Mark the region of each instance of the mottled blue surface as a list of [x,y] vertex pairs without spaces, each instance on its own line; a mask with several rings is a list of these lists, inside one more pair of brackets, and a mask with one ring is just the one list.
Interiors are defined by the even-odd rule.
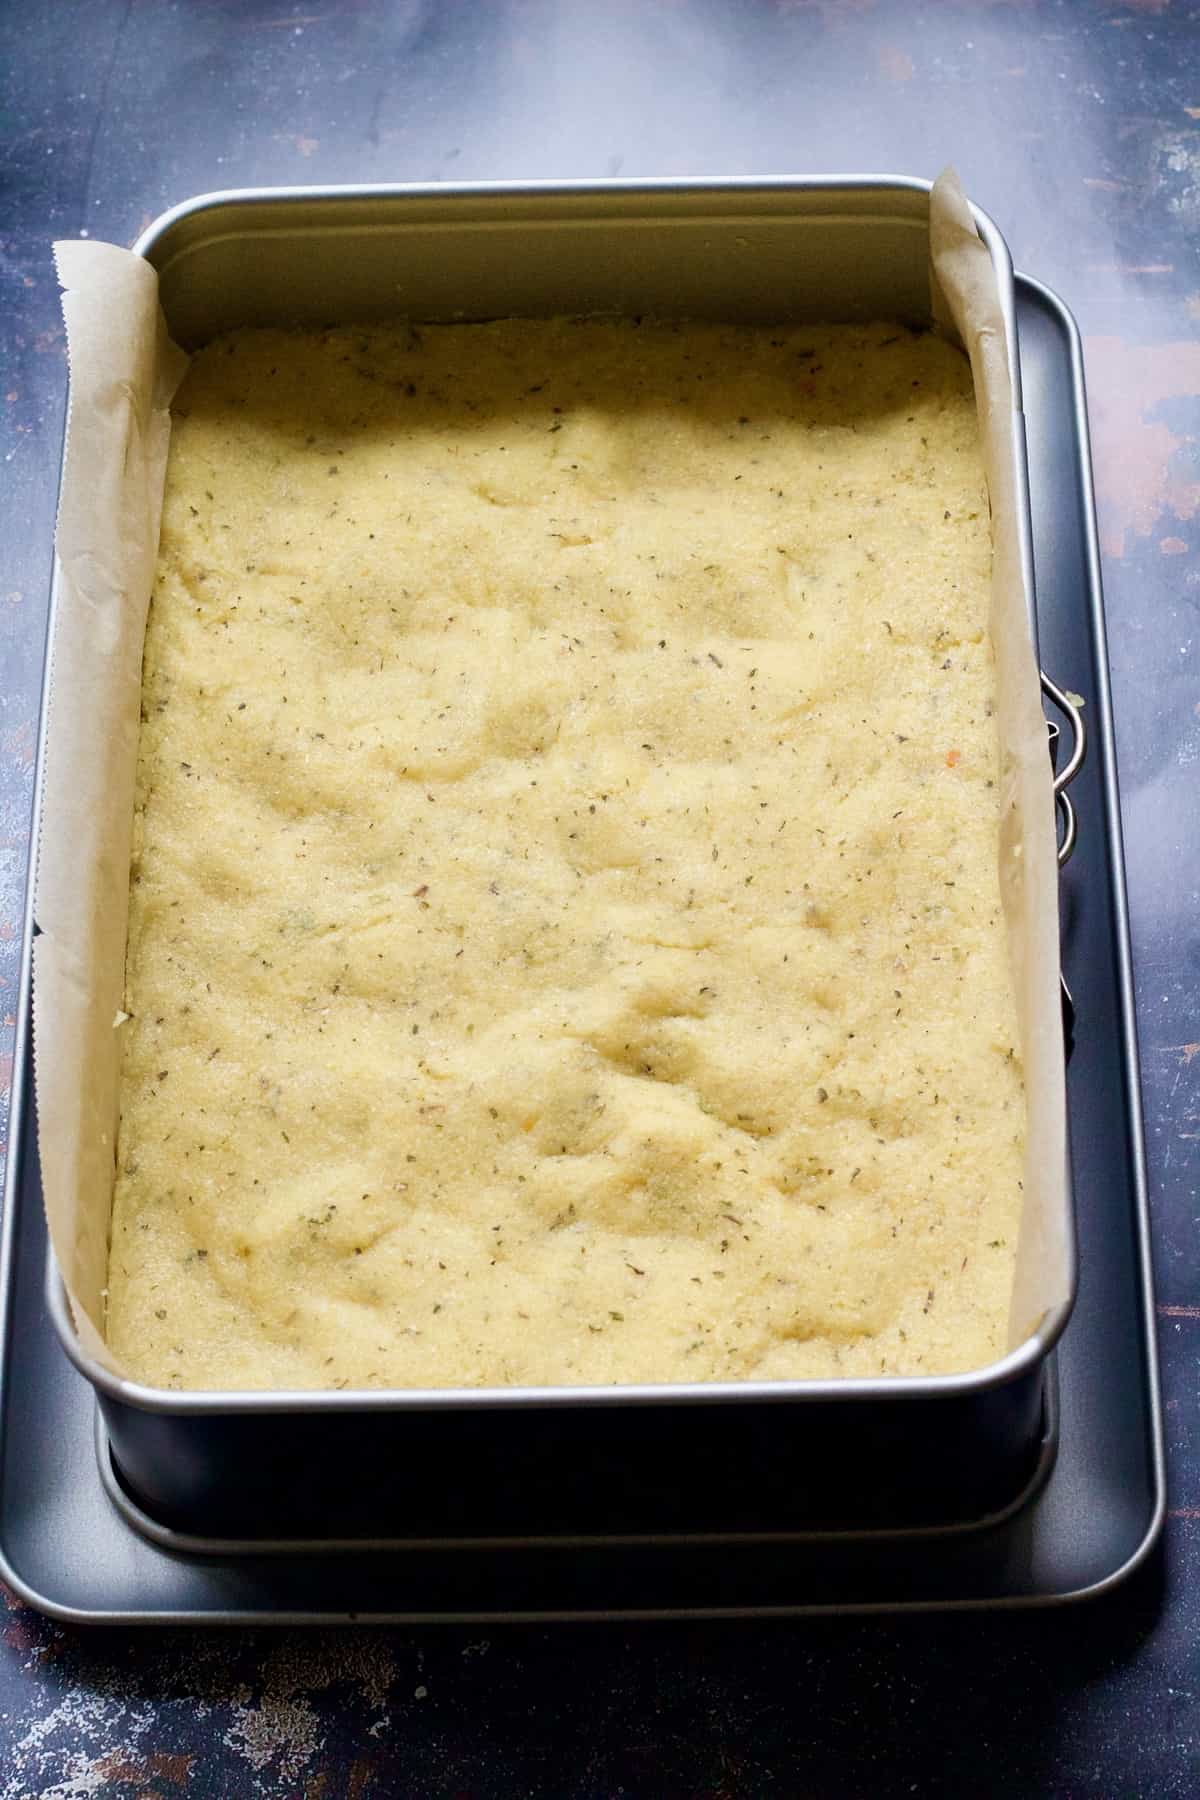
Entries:
[[494,0],[96,1],[86,6],[39,1],[0,10],[0,444],[6,529],[0,584],[0,985],[10,1052],[65,370],[49,241],[83,232],[122,243],[170,203],[215,187],[264,183],[626,174],[742,174],[870,169],[932,175],[948,159],[1006,233],[1018,264],[1058,288],[1078,314],[1087,344],[1139,1006],[1171,1485],[1164,1554],[1103,1604],[1062,1614],[733,1626],[290,1633],[93,1633],[56,1627],[13,1603],[0,1632],[0,1797],[311,1795],[880,1795],[921,1793],[1173,1797],[1200,1789],[1200,1267],[1196,1253],[1200,1156],[1200,653],[1200,7],[1175,0],[950,0],[918,6],[903,0]]

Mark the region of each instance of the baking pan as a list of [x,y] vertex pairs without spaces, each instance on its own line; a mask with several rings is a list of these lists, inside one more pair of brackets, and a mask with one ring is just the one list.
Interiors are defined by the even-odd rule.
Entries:
[[[1082,1253],[1077,1307],[1055,1353],[1060,1420],[1058,1456],[1042,1484],[1014,1514],[983,1531],[775,1536],[764,1516],[754,1533],[717,1543],[592,1544],[554,1550],[518,1538],[477,1550],[427,1542],[415,1553],[372,1546],[332,1557],[324,1548],[209,1544],[203,1556],[147,1518],[154,1542],[111,1503],[97,1465],[95,1395],[62,1355],[43,1306],[46,1259],[29,1060],[29,954],[23,964],[13,1099],[13,1126],[0,1247],[0,1574],[26,1601],[57,1617],[81,1622],[214,1623],[479,1620],[771,1614],[940,1607],[1051,1605],[1106,1591],[1146,1559],[1163,1521],[1164,1473],[1132,988],[1109,692],[1078,339],[1068,313],[1043,287],[1017,278],[1043,656],[1085,699],[1092,749],[1076,788],[1082,822],[1078,851],[1064,878],[1064,965],[1079,1011],[1079,1037],[1067,1078]],[[464,1484],[481,1478],[466,1445],[454,1471]],[[620,1464],[605,1473],[614,1486],[624,1477]]]
[[[334,1518],[345,1537],[504,1536],[749,1529],[766,1509],[782,1528],[928,1526],[989,1518],[1016,1503],[1047,1458],[1046,1357],[1069,1315],[1069,1295],[1019,1348],[980,1373],[899,1379],[484,1391],[220,1394],[160,1391],[114,1377],[80,1350],[59,1283],[50,1279],[50,1310],[68,1353],[97,1390],[119,1478],[139,1509],[169,1529],[196,1537],[319,1536]],[[401,314],[421,320],[605,312],[758,320],[887,317],[929,323],[928,184],[865,177],[807,182],[302,190],[207,196],[166,214],[137,245],[159,273],[162,304],[173,335],[188,349],[240,323],[310,324]],[[1010,258],[993,223],[976,215],[996,272],[1011,347],[1016,341]],[[464,1482],[458,1465],[467,1445],[477,1476]]]

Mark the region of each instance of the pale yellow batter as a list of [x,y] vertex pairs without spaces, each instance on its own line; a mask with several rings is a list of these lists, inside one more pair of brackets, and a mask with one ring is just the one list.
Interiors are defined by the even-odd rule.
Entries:
[[756,330],[643,323],[508,322],[478,326],[237,333],[199,354],[176,408],[159,571],[148,631],[108,1329],[115,1352],[156,1385],[232,1388],[673,1381],[946,1371],[980,1365],[1003,1349],[1019,1202],[1024,1100],[996,871],[997,759],[986,614],[990,548],[975,415],[966,360],[941,341],[892,327]]

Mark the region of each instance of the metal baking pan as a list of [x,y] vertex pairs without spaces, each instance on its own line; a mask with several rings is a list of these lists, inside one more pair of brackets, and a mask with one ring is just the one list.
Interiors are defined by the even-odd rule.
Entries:
[[[760,1526],[765,1513],[780,1529],[930,1527],[995,1518],[1027,1494],[1053,1457],[1045,1362],[1070,1313],[1070,1294],[1017,1349],[981,1372],[947,1377],[611,1388],[413,1392],[229,1393],[168,1392],[117,1379],[83,1354],[53,1272],[49,1307],[65,1349],[97,1392],[119,1481],[137,1515],[196,1540],[262,1536],[490,1540],[509,1534],[585,1537],[592,1533],[733,1532]],[[644,313],[747,321],[887,317],[929,323],[928,184],[886,177],[758,184],[731,182],[284,190],[205,196],[164,215],[136,246],[157,270],[168,327],[186,349],[241,324],[322,324],[401,314],[420,320],[573,313]],[[1011,262],[995,225],[976,215],[998,279],[1020,404]],[[462,1480],[464,1448],[478,1478]]]
[[[1048,1366],[1058,1397],[1058,1455],[1026,1502],[988,1530],[779,1535],[767,1510],[740,1539],[543,1545],[516,1536],[478,1550],[446,1539],[405,1550],[365,1541],[357,1555],[269,1539],[197,1546],[111,1499],[118,1489],[104,1432],[97,1464],[95,1393],[64,1358],[44,1306],[46,1259],[30,1067],[28,931],[18,1007],[11,1138],[0,1239],[0,1577],[27,1602],[64,1621],[114,1624],[253,1624],[776,1615],[908,1609],[1056,1605],[1105,1593],[1147,1560],[1161,1529],[1166,1501],[1134,1011],[1112,723],[1078,334],[1065,307],[1036,282],[1016,279],[1031,470],[1040,636],[1044,658],[1085,696],[1092,749],[1076,789],[1083,826],[1076,855],[1063,878],[1064,964],[1079,1010],[1079,1038],[1067,1075],[1082,1256],[1077,1306]],[[465,1433],[454,1472],[464,1486],[481,1479]],[[606,1472],[610,1489],[624,1478],[621,1464]]]

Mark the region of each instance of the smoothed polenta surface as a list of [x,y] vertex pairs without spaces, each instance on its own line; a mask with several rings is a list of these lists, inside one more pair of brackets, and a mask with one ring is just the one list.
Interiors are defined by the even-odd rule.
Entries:
[[146,1382],[190,1388],[587,1384],[939,1372],[978,1366],[1003,1350],[1019,1208],[1024,1099],[997,874],[998,768],[988,610],[988,509],[968,365],[953,347],[895,326],[751,329],[641,322],[505,321],[488,325],[238,332],[198,354],[176,407],[158,573],[146,644],[108,1329],[112,1349]]

